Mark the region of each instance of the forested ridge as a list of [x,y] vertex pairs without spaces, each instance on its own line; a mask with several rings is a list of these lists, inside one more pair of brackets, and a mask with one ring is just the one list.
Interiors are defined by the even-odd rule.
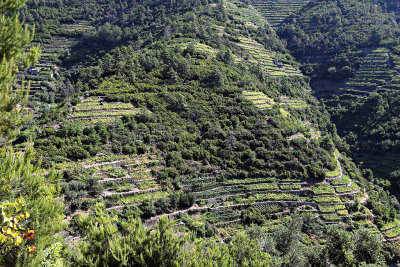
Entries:
[[[0,77],[0,208],[0,265],[11,266],[364,266],[379,266],[399,261],[399,201],[386,190],[392,188],[389,181],[354,163],[362,152],[398,151],[395,108],[389,112],[387,106],[397,106],[395,68],[397,40],[395,2],[373,1],[270,1],[196,0],[146,1],[7,0],[0,3],[0,36],[2,41]],[[314,84],[340,84],[334,90],[347,90],[345,94],[330,94],[320,102],[320,93]],[[368,84],[359,84],[370,65],[376,67]],[[391,174],[392,184],[398,174],[394,170]],[[347,94],[349,102],[339,102]],[[339,56],[349,63],[341,65]],[[372,92],[364,97],[361,92]]]

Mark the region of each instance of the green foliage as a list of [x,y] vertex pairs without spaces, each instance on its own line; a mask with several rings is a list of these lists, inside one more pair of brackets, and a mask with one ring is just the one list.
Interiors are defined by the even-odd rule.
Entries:
[[[336,2],[324,1],[319,1],[313,5],[308,6],[304,11],[300,12],[288,20],[286,24],[278,30],[278,34],[288,42],[289,49],[298,57],[325,55],[336,55],[333,57],[327,57],[314,63],[310,63],[304,62],[304,68],[306,75],[323,79],[328,77],[334,80],[342,81],[350,76],[358,66],[360,59],[360,54],[358,49],[364,47],[374,47],[380,45],[381,43],[392,44],[397,33],[396,15],[385,1],[378,1],[370,0],[361,2],[354,0],[341,0]],[[373,23],[375,27],[370,27]]]
[[[27,221],[25,226],[36,231],[35,237],[29,245],[33,251],[33,245],[39,254],[55,240],[51,237],[56,233],[62,230],[63,226],[61,222],[63,218],[63,204],[58,201],[57,197],[60,192],[58,181],[59,179],[59,174],[52,170],[46,175],[37,165],[32,163],[36,158],[32,146],[28,146],[25,152],[15,152],[10,148],[4,148],[0,150],[0,203],[7,203],[7,201],[22,198],[24,199],[25,205],[24,209],[34,220]],[[37,256],[30,257],[27,251],[23,251],[10,247],[6,254],[1,253],[3,257],[0,258],[0,262],[10,263],[11,262],[21,262],[21,264],[33,264],[39,260]],[[13,220],[18,219],[15,216],[19,215],[19,220],[24,220],[18,213],[13,213]]]
[[321,184],[316,184],[312,189],[313,193],[317,195],[326,194],[334,194],[335,192],[335,191],[330,185],[326,184],[325,184],[319,183]]
[[[234,262],[248,266],[251,262],[261,266],[269,266],[274,260],[266,253],[259,251],[259,245],[256,240],[244,235],[237,235],[232,241],[232,245],[219,244],[214,241],[196,240],[185,234],[177,236],[173,227],[173,222],[168,221],[167,217],[161,217],[158,225],[154,228],[146,229],[142,226],[141,221],[131,218],[126,221],[118,222],[117,218],[108,216],[101,205],[96,205],[94,214],[89,216],[81,215],[75,221],[84,232],[80,233],[88,238],[80,243],[77,250],[72,253],[72,263],[76,266],[97,266],[102,265],[111,266],[115,265],[134,266],[207,266],[212,262],[221,264],[218,266],[231,266]],[[115,223],[123,230],[124,235],[116,234],[118,229]]]
[[43,251],[42,262],[41,260],[40,266],[47,267],[62,267],[64,266],[64,262],[62,257],[61,256],[61,251],[63,247],[63,245],[60,241],[56,243],[52,244],[49,248]]
[[27,120],[28,116],[24,110],[27,100],[29,88],[23,88],[19,89],[14,86],[17,72],[35,63],[39,56],[39,48],[33,48],[28,52],[24,52],[25,46],[33,40],[33,31],[30,31],[28,27],[23,25],[20,21],[17,10],[23,6],[26,1],[22,0],[17,0],[13,1],[9,0],[0,2],[0,40],[2,40],[2,44],[0,48],[0,58],[1,62],[0,67],[0,146],[7,142],[12,141],[23,122]]
[[333,184],[331,185],[337,186],[342,185],[346,185],[350,183],[350,179],[347,175],[343,175],[343,177],[339,179],[335,180],[334,179],[331,183]]
[[[178,266],[179,258],[181,255],[181,249],[185,240],[174,236],[171,229],[171,223],[165,218],[161,218],[159,223],[155,231],[145,230],[140,221],[131,218],[127,222],[120,225],[126,234],[125,236],[115,235],[118,230],[114,223],[116,219],[109,217],[101,210],[101,206],[96,206],[96,216],[87,218],[79,218],[77,223],[84,223],[88,226],[85,235],[88,239],[88,241],[81,243],[74,255],[74,266],[85,266],[89,265],[93,266],[104,265],[147,266]],[[96,225],[101,222],[101,226]],[[106,241],[105,244],[100,241]]]
[[[325,110],[309,93],[309,79],[301,75],[295,63],[266,21],[244,3],[226,0],[128,1],[101,0],[85,2],[74,0],[47,1],[32,1],[22,13],[26,21],[35,21],[39,34],[37,40],[48,45],[58,45],[54,40],[77,38],[69,51],[57,57],[64,73],[60,73],[60,82],[37,83],[55,89],[59,87],[67,97],[63,103],[53,108],[46,107],[36,135],[35,148],[44,157],[42,166],[49,168],[55,163],[65,172],[61,189],[58,184],[59,177],[52,172],[41,182],[40,193],[33,198],[40,200],[44,191],[49,202],[36,203],[41,215],[32,225],[43,219],[49,221],[45,228],[35,226],[46,238],[58,231],[62,212],[53,199],[62,189],[68,213],[76,209],[89,210],[75,218],[70,233],[79,233],[82,242],[60,258],[61,245],[38,238],[38,257],[24,265],[35,266],[39,264],[60,265],[62,261],[74,266],[317,266],[324,264],[351,266],[365,255],[366,263],[378,263],[381,251],[370,251],[377,239],[362,232],[357,236],[350,231],[369,215],[359,202],[352,206],[349,199],[322,195],[336,193],[330,185],[317,185],[311,189],[317,196],[310,196],[309,182],[322,181],[327,176],[333,178],[341,173],[335,148],[340,142]],[[316,35],[308,39],[289,24],[304,24],[289,18],[281,34],[288,34],[289,48],[299,47],[298,56],[311,52],[318,54],[318,46],[332,48],[329,53],[339,50],[341,54],[324,67],[330,78],[351,75],[359,53],[351,51],[363,37],[350,38],[339,32],[349,44]],[[377,13],[374,4],[369,12],[364,3],[341,0],[337,2],[318,1],[308,7],[324,10],[321,14],[315,13],[312,23],[318,29],[326,27],[332,15],[320,5],[341,6],[344,10],[360,8],[365,13]],[[387,199],[381,200],[372,193],[368,205],[380,226],[395,218],[394,201]],[[362,175],[346,158],[342,164],[348,176],[331,182],[342,186]],[[285,217],[303,202],[321,203],[320,210],[324,214],[317,219],[315,209],[306,205],[298,208],[302,215]],[[328,231],[322,220],[349,223],[347,230]],[[176,227],[164,217],[153,216],[166,213],[182,220]],[[151,224],[159,218],[159,223],[154,227],[144,228],[140,219],[149,219],[146,224]],[[14,194],[9,182],[6,177],[3,192]],[[370,43],[376,43],[380,36],[379,30],[372,33]],[[156,160],[147,159],[147,153],[156,153]],[[20,137],[20,142],[30,139],[27,132]],[[106,190],[101,198],[102,187],[97,180],[105,184]],[[193,207],[196,197],[203,206]],[[307,51],[302,51],[302,41],[307,42]],[[185,212],[192,214],[207,213],[199,216],[185,216]],[[345,187],[339,187],[336,192],[347,192]],[[346,20],[358,20],[345,13]],[[263,227],[247,227],[255,222]],[[311,69],[306,73],[320,73]],[[273,192],[247,192],[254,190]]]

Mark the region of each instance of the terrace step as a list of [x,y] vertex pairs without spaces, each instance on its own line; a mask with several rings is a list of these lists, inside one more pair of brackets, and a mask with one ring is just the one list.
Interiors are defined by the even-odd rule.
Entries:
[[106,178],[98,181],[98,183],[115,182],[127,180],[138,181],[142,182],[145,181],[149,182],[152,181],[157,181],[157,179],[156,178],[146,179],[142,179],[138,180],[137,178],[127,175],[127,176],[120,178]]
[[92,164],[87,164],[83,165],[83,167],[88,169],[89,168],[99,167],[109,165],[121,165],[123,162],[123,160],[116,160],[114,161],[104,162]]

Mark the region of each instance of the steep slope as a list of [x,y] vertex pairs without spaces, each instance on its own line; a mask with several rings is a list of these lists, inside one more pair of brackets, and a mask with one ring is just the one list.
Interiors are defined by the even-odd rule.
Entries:
[[[275,47],[278,42],[272,31],[268,34],[260,27],[253,27],[260,17],[248,18],[248,23],[241,23],[245,7],[227,2],[224,7],[211,8],[207,26],[210,33],[216,39],[192,36],[192,31],[188,31],[187,36],[178,30],[179,24],[185,25],[182,14],[172,15],[176,25],[169,26],[167,35],[165,29],[161,30],[164,40],[157,44],[150,44],[152,48],[135,53],[130,47],[116,48],[100,62],[100,74],[87,81],[85,68],[79,69],[77,79],[83,83],[90,82],[95,89],[88,91],[90,97],[83,97],[68,118],[71,123],[52,133],[45,139],[36,141],[36,145],[50,161],[64,157],[73,159],[86,158],[84,166],[98,159],[89,157],[100,153],[144,153],[152,150],[164,158],[167,169],[161,171],[159,183],[173,186],[176,190],[182,185],[185,191],[197,191],[192,196],[200,202],[223,194],[217,190],[223,184],[215,183],[205,191],[192,188],[193,184],[199,184],[205,175],[211,180],[258,178],[287,182],[294,181],[303,182],[309,179],[324,179],[324,168],[334,168],[338,163],[333,162],[333,149],[320,147],[318,139],[322,135],[329,141],[328,124],[316,101],[303,89],[307,89],[305,78],[289,64],[294,62],[289,55],[282,55]],[[112,181],[106,184],[104,196],[111,207],[123,203],[137,203],[136,193],[140,193],[141,199],[154,198],[154,192],[141,192],[130,186],[118,186],[109,174],[103,173]],[[271,190],[271,195],[258,196],[262,200],[287,198],[297,200],[297,194],[308,195],[309,191],[297,191],[299,184],[293,184],[294,194]],[[116,121],[107,127],[111,137],[107,140],[96,140],[99,133],[98,126],[84,123],[81,119],[91,119],[94,123]],[[233,22],[230,27],[214,15],[222,8],[228,12],[228,18]],[[249,189],[232,187],[225,190],[225,194],[232,197],[240,193],[249,193]],[[70,141],[58,147],[48,140],[59,142],[63,136],[68,137]],[[142,116],[146,125],[152,124],[152,130],[139,127]],[[84,141],[78,150],[80,134],[90,133]],[[128,79],[124,78],[130,69],[136,69],[136,75]],[[115,178],[124,177],[128,163],[123,161],[121,175]],[[132,117],[118,124],[115,118]],[[262,105],[263,98],[270,99],[270,105]],[[273,77],[285,77],[285,84]],[[159,197],[164,198],[172,192],[167,192]],[[121,132],[118,127],[123,127],[126,135]],[[75,128],[78,133],[68,133]],[[202,16],[200,20],[206,22],[206,17]],[[311,151],[306,156],[304,149]],[[135,105],[121,103],[128,101]],[[268,144],[272,138],[275,144]]]
[[309,0],[280,0],[276,1],[272,0],[251,0],[250,3],[254,6],[266,17],[268,21],[274,28],[278,28],[284,22],[286,18],[297,13],[298,12],[311,1]]
[[327,107],[337,128],[340,135],[345,137],[350,145],[348,152],[353,153],[359,164],[366,168],[371,168],[379,179],[390,179],[393,185],[392,189],[396,188],[398,183],[396,160],[398,153],[394,148],[398,142],[397,127],[398,114],[390,111],[398,109],[397,102],[391,99],[398,99],[398,28],[397,24],[398,16],[396,1],[358,1],[344,0],[335,2],[325,1],[312,2],[299,13],[288,18],[283,26],[278,29],[278,35],[285,39],[287,46],[301,63],[303,72],[312,78],[312,86],[317,96]]
[[[266,226],[266,233],[271,234],[275,228],[284,225],[292,214],[300,214],[323,230],[319,231],[309,230],[302,241],[309,242],[312,249],[325,245],[324,237],[328,232],[327,224],[342,224],[346,230],[366,227],[383,238],[397,238],[396,210],[391,207],[397,203],[384,192],[368,183],[351,160],[335,148],[340,141],[326,111],[310,93],[309,78],[303,75],[294,59],[283,46],[275,33],[259,13],[240,2],[232,1],[107,1],[107,9],[102,10],[103,1],[90,2],[92,6],[90,27],[79,22],[80,14],[63,10],[63,14],[70,14],[77,23],[67,27],[82,30],[68,55],[60,58],[64,71],[59,77],[71,83],[73,90],[71,95],[31,124],[39,125],[34,146],[43,158],[43,166],[53,167],[63,171],[62,191],[67,202],[66,215],[96,212],[92,215],[79,215],[73,221],[81,233],[86,231],[87,216],[101,216],[100,207],[104,207],[109,214],[114,215],[125,224],[130,216],[138,216],[151,226],[163,214],[180,221],[183,231],[192,231],[200,237],[220,234],[218,238],[224,239],[253,223]],[[390,228],[393,224],[394,231],[387,236],[378,230]],[[71,11],[80,3],[71,1]],[[67,33],[52,32],[54,36],[71,34]],[[240,225],[230,228],[225,225]]]

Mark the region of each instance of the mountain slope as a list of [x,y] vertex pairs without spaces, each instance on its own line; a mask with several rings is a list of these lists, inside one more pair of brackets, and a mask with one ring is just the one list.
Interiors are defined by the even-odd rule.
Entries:
[[[43,167],[55,167],[63,172],[62,189],[67,206],[65,212],[72,224],[65,236],[66,243],[71,244],[71,238],[88,237],[72,254],[72,261],[83,266],[92,260],[112,265],[121,260],[110,256],[117,245],[101,246],[96,241],[97,226],[105,230],[101,242],[112,242],[113,233],[124,228],[123,237],[131,240],[130,231],[142,231],[138,222],[140,218],[149,226],[157,222],[162,214],[179,221],[181,232],[192,231],[198,238],[209,237],[231,244],[225,247],[238,248],[236,238],[251,238],[251,245],[263,242],[255,233],[259,231],[276,243],[276,250],[262,253],[270,262],[302,262],[299,266],[322,260],[326,254],[332,264],[347,264],[363,258],[353,249],[350,256],[335,257],[336,250],[324,241],[326,236],[333,240],[336,234],[352,238],[351,230],[366,227],[377,243],[381,247],[381,239],[396,239],[399,227],[396,220],[396,201],[379,188],[366,181],[351,159],[337,150],[341,142],[327,112],[310,93],[309,78],[302,74],[297,63],[284,47],[265,19],[254,9],[235,1],[89,1],[89,22],[81,22],[81,11],[73,12],[83,3],[68,1],[69,5],[49,24],[64,25],[66,30],[50,29],[50,43],[58,36],[77,38],[66,54],[59,57],[60,72],[54,83],[69,84],[65,99],[60,97],[58,104],[38,110],[43,116],[31,122],[15,144],[25,141],[29,132],[36,131],[35,148],[43,158]],[[42,20],[39,24],[38,43],[50,25]],[[384,259],[379,249],[377,255],[367,263],[377,263]],[[47,13],[34,5],[28,12]],[[158,231],[162,232],[166,222],[161,218]],[[342,224],[345,230],[327,227]],[[249,227],[252,223],[260,224],[261,229]],[[257,255],[261,248],[257,248],[248,255]],[[297,237],[289,237],[293,228]],[[282,237],[294,243],[285,244]],[[289,248],[300,252],[290,254]],[[236,257],[235,263],[244,264]],[[309,247],[313,255],[306,254]]]
[[[398,141],[396,120],[398,120],[398,114],[390,110],[397,110],[398,78],[398,29],[398,3],[394,1],[358,1],[344,0],[335,2],[329,1],[315,1],[304,7],[302,11],[288,18],[277,31],[279,36],[287,42],[287,46],[300,62],[302,71],[312,79],[312,87],[317,96],[326,106],[331,115],[340,135],[344,137],[350,145],[348,152],[353,153],[359,164],[366,168],[371,168],[378,179],[389,179],[393,185],[392,189],[397,188],[398,180],[396,164],[397,150],[392,148]],[[390,154],[386,159],[385,154]]]

